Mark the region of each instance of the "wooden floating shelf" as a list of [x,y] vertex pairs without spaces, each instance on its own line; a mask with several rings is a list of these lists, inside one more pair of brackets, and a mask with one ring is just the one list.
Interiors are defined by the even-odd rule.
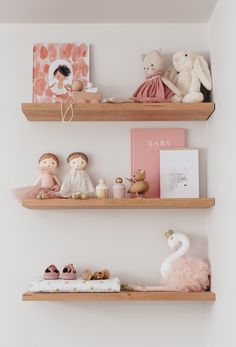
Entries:
[[186,198],[162,199],[154,198],[132,199],[107,199],[103,200],[97,199],[78,200],[70,199],[53,199],[41,200],[34,198],[36,199],[31,199],[23,200],[22,203],[23,206],[30,209],[192,209],[196,209],[209,208],[215,205],[215,198]]
[[173,292],[142,292],[122,291],[119,293],[53,293],[31,292],[27,292],[23,294],[22,299],[24,301],[215,301],[215,293],[211,292],[193,292],[189,293]]
[[[74,114],[72,121],[204,121],[208,119],[214,111],[215,107],[214,103],[191,103],[187,104],[183,103],[125,103],[122,104],[103,103],[99,104],[73,104]],[[45,103],[22,103],[22,110],[26,118],[30,121],[61,121],[61,115],[60,104],[56,103],[51,104]],[[63,110],[67,109],[68,104],[63,105]],[[72,113],[68,112],[68,120],[70,117]]]

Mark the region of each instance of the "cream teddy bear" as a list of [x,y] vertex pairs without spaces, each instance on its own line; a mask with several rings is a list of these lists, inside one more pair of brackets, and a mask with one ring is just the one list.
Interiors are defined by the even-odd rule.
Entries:
[[202,84],[208,91],[212,90],[212,80],[210,71],[207,63],[205,59],[201,56],[189,51],[178,51],[173,57],[173,62],[174,68],[170,68],[165,74],[165,78],[166,77],[175,84],[175,85],[181,92],[181,96],[176,95],[172,98],[175,102],[192,103],[203,102],[204,97],[200,90]]

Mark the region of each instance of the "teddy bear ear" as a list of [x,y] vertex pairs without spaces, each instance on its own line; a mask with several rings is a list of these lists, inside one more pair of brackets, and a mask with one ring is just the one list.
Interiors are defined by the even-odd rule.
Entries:
[[147,54],[141,54],[141,57],[142,61],[143,61],[146,55]]

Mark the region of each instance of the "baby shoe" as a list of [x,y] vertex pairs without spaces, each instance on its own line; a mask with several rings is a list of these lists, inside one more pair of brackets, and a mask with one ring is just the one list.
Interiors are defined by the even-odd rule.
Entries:
[[48,266],[45,271],[44,274],[43,278],[46,280],[55,280],[59,278],[60,274],[60,273],[56,266],[52,264],[53,265]]
[[73,265],[74,264],[70,264],[66,265],[63,269],[61,276],[62,279],[68,280],[72,280],[76,279],[77,276],[76,271]]

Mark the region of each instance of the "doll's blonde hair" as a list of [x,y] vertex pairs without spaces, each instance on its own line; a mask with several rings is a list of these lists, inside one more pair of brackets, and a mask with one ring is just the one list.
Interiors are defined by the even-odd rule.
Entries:
[[42,160],[47,159],[52,159],[56,161],[58,167],[59,165],[59,161],[58,157],[54,154],[50,153],[45,153],[43,154],[42,154],[38,161],[40,163]]
[[74,152],[70,154],[67,159],[67,162],[70,163],[70,161],[74,159],[79,157],[83,158],[86,162],[87,164],[88,162],[88,158],[84,153],[80,152]]

